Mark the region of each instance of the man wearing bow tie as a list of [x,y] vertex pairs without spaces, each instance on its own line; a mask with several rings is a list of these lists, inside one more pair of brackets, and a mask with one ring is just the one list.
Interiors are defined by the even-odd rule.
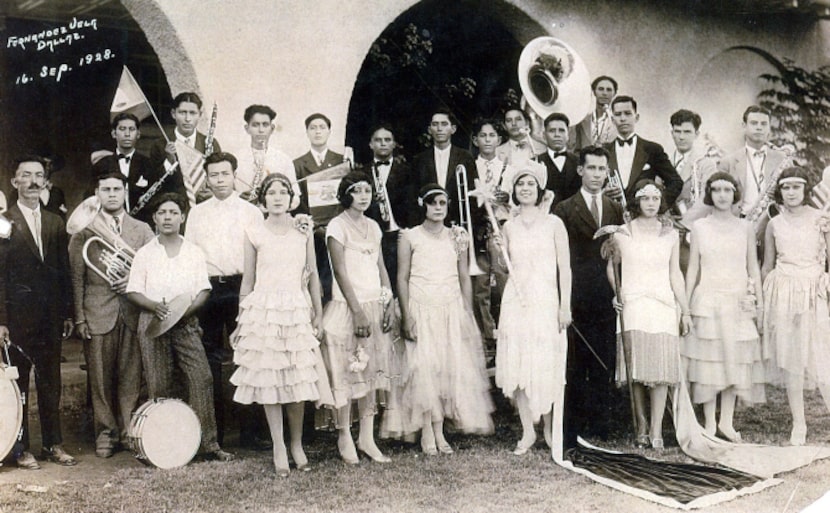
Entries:
[[569,149],[576,152],[585,146],[601,145],[611,142],[618,136],[612,120],[610,109],[610,104],[617,92],[618,88],[617,82],[613,77],[603,75],[598,77],[592,82],[591,87],[595,100],[595,107],[583,120],[570,128]]
[[516,165],[533,158],[545,152],[545,146],[530,136],[531,130],[530,121],[527,115],[519,106],[512,105],[505,108],[503,126],[508,135],[508,141],[498,147],[496,153],[500,160],[512,165]]
[[578,156],[566,150],[569,138],[569,118],[563,113],[552,113],[544,120],[544,135],[548,149],[537,159],[547,167],[548,178],[546,188],[554,192],[554,196],[551,211],[562,201],[570,197],[581,188],[581,179],[577,171],[579,161]]
[[619,136],[615,141],[604,145],[611,155],[608,164],[610,172],[617,171],[624,190],[612,187],[606,188],[606,194],[619,201],[624,193],[629,202],[633,199],[634,188],[637,182],[644,179],[659,180],[665,188],[663,204],[661,208],[664,211],[672,206],[682,190],[683,182],[670,161],[662,146],[657,143],[639,137],[636,132],[636,124],[639,119],[636,102],[631,96],[620,95],[613,99],[611,107],[613,121],[617,129]]
[[[135,210],[141,198],[153,184],[161,178],[163,172],[160,167],[152,165],[151,159],[136,151],[136,145],[140,135],[140,122],[137,117],[129,113],[120,113],[115,116],[111,124],[112,128],[111,135],[116,143],[116,152],[97,161],[93,166],[93,173],[96,177],[116,172],[124,176],[127,180],[126,211],[135,218],[152,226],[152,215],[149,208],[149,202],[139,210]],[[165,181],[159,192],[185,192],[181,174],[176,173]]]
[[786,157],[784,153],[769,146],[768,141],[771,131],[771,114],[767,109],[753,105],[746,109],[743,115],[743,125],[745,145],[733,153],[722,159],[719,165],[719,169],[729,173],[738,180],[741,189],[742,201],[740,207],[742,213],[747,213],[758,200],[759,196],[765,192],[770,177],[778,168]]

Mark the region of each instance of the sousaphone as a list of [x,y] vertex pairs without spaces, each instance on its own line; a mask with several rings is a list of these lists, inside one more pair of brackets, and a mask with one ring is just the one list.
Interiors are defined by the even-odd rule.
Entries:
[[529,106],[543,119],[555,111],[565,114],[573,126],[581,120],[591,111],[592,101],[589,72],[583,61],[573,48],[563,41],[553,37],[545,36],[534,39],[526,45],[520,56],[518,67],[518,74],[521,90]]

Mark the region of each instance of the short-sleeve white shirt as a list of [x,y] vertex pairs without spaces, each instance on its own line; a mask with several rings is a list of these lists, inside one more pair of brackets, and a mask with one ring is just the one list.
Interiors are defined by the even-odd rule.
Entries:
[[152,301],[169,301],[182,294],[189,294],[192,301],[201,290],[211,290],[204,253],[200,248],[184,239],[178,255],[172,258],[168,256],[164,247],[156,237],[137,251],[132,264],[126,293],[136,292],[142,294]]

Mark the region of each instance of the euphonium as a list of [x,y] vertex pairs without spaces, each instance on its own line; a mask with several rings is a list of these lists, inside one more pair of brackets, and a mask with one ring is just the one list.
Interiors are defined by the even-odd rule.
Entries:
[[[74,235],[85,229],[92,231],[94,235],[87,240],[82,249],[82,256],[88,267],[111,285],[121,282],[129,277],[130,270],[135,252],[107,223],[102,216],[98,215],[101,207],[97,197],[93,196],[83,202],[75,209],[67,222],[67,232]],[[90,247],[94,244],[102,245],[96,263],[90,254]]]
[[470,239],[469,250],[469,272],[471,276],[474,276],[486,274],[478,265],[475,257],[474,238],[471,216],[468,192],[467,172],[464,165],[460,164],[456,167],[455,173],[459,206],[459,225],[467,231]]

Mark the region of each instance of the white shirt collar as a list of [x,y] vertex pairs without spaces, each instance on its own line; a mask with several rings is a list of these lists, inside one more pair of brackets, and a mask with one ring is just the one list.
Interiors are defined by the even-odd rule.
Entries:
[[174,134],[177,140],[180,140],[184,142],[184,141],[189,139],[193,141],[195,145],[195,139],[196,133],[195,129],[194,131],[190,136],[186,136],[181,133],[177,128],[174,129]]
[[32,216],[34,212],[40,212],[40,204],[38,201],[38,205],[33,209],[30,208],[24,204],[19,200],[17,202],[18,207],[20,208],[21,212],[28,216]]

